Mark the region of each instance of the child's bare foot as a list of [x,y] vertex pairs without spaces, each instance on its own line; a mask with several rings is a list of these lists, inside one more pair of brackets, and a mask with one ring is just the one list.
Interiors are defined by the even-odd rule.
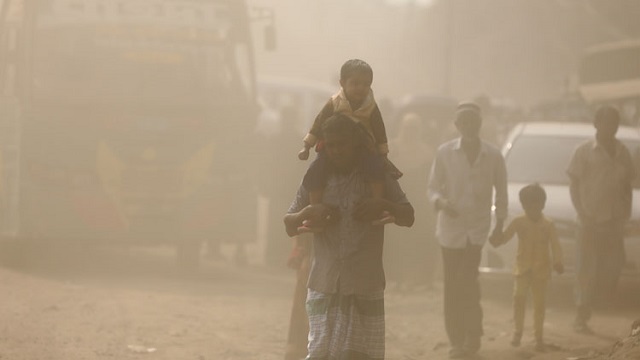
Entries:
[[309,157],[309,148],[306,148],[306,147],[301,150],[300,150],[298,154],[298,158],[301,160],[307,160]]
[[395,222],[395,217],[388,212],[386,210],[384,213],[383,211],[381,218],[376,220],[372,221],[372,225],[376,226],[380,225],[384,225]]

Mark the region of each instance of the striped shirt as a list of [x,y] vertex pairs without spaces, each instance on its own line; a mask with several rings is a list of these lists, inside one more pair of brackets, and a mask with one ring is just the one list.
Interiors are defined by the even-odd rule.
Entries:
[[[334,173],[329,176],[324,192],[323,203],[337,208],[339,212],[339,220],[326,228],[323,232],[314,234],[314,256],[308,284],[309,288],[325,294],[339,293],[344,295],[355,294],[367,294],[385,289],[385,279],[382,260],[384,226],[373,226],[368,222],[355,220],[352,215],[355,208],[362,199],[370,196],[370,187],[361,171],[356,169],[349,174],[340,174]],[[385,184],[385,198],[394,203],[409,203],[398,182],[387,176]],[[308,192],[301,186],[288,212],[293,213],[300,211],[309,204]]]

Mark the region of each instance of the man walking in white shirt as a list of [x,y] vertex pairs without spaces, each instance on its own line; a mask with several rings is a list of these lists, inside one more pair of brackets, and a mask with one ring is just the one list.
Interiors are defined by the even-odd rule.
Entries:
[[495,205],[496,222],[492,236],[499,236],[503,229],[503,224],[507,214],[507,179],[504,159],[498,149],[480,139],[479,135],[482,123],[480,108],[476,104],[464,103],[459,105],[456,114],[455,125],[461,136],[440,146],[432,167],[428,187],[428,195],[438,212],[436,235],[442,248],[444,280],[444,311],[445,325],[451,347],[449,354],[451,358],[459,358],[475,354],[480,348],[483,333],[478,270],[481,258],[481,250],[489,235],[491,224],[491,207]]
[[578,232],[576,269],[577,273],[576,301],[577,311],[574,328],[578,333],[592,333],[587,324],[590,319],[594,302],[613,295],[624,263],[624,228],[631,215],[632,205],[632,182],[637,174],[629,149],[615,137],[619,128],[620,118],[618,111],[610,106],[603,106],[597,110],[594,121],[595,137],[582,143],[576,148],[567,171],[570,179],[570,191],[573,204],[577,212],[579,222]]

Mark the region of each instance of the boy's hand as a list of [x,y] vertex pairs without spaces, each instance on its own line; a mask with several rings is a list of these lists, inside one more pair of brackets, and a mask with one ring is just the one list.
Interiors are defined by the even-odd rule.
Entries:
[[309,148],[305,147],[303,149],[299,151],[298,156],[299,159],[302,160],[307,160],[309,157]]
[[564,267],[562,263],[557,263],[553,265],[553,269],[559,274],[563,274],[564,272]]
[[309,158],[310,150],[312,146],[312,145],[308,143],[305,141],[303,141],[303,148],[299,151],[298,156],[299,159],[302,160],[306,160]]

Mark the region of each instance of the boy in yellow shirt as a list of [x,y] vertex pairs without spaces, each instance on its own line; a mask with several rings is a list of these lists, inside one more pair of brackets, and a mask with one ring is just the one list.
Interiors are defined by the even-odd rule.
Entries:
[[543,338],[543,326],[545,311],[546,288],[551,275],[552,267],[557,273],[561,274],[565,271],[562,263],[562,252],[553,222],[544,216],[543,211],[546,200],[546,192],[539,184],[530,184],[521,189],[519,193],[519,198],[525,214],[513,219],[502,236],[495,236],[489,239],[490,243],[496,247],[506,243],[517,233],[519,239],[516,262],[514,270],[515,280],[513,303],[515,329],[511,343],[512,346],[520,346],[523,331],[526,301],[530,289],[533,297],[534,315],[534,330],[536,342],[536,350],[541,351],[545,350]]

